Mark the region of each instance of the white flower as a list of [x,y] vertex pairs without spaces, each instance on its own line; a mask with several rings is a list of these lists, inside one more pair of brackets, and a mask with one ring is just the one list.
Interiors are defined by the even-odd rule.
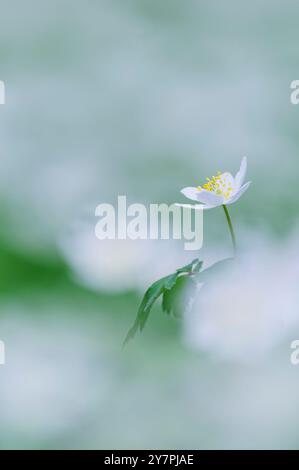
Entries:
[[[274,245],[269,248],[260,247],[251,240],[250,250],[238,260],[234,260],[205,284],[196,296],[193,307],[185,316],[184,323],[186,340],[193,348],[208,352],[216,358],[223,360],[242,363],[252,363],[268,357],[275,348],[288,337],[294,337],[294,331],[298,331],[299,317],[298,311],[297,268],[297,262],[289,255],[289,247],[285,250],[283,246]],[[280,252],[281,263],[280,268],[280,273],[277,272],[277,261],[275,253]]]
[[[180,241],[167,241],[167,251],[165,247],[166,240],[132,240],[128,239],[102,240],[97,239],[94,232],[94,224],[88,223],[76,224],[60,240],[59,247],[64,258],[72,270],[76,280],[81,284],[91,289],[97,290],[105,290],[109,292],[120,292],[137,289],[144,291],[153,281],[174,271],[180,265],[186,264],[185,253],[181,249]],[[153,259],[163,259],[163,263],[152,263]]]
[[181,191],[187,198],[202,203],[198,205],[182,204],[177,204],[178,206],[197,209],[210,209],[222,205],[228,205],[237,201],[248,188],[251,182],[244,183],[247,167],[247,161],[246,157],[243,157],[240,168],[240,169],[234,178],[231,173],[227,172],[223,173],[219,172],[211,178],[207,178],[207,182],[201,186],[195,187],[187,187],[182,189]]

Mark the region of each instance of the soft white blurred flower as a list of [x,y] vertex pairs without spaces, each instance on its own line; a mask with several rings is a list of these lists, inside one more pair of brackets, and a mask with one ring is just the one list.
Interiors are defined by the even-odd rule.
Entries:
[[[61,252],[69,265],[78,281],[89,288],[96,290],[106,290],[112,292],[119,292],[136,288],[142,291],[154,281],[176,270],[179,266],[184,265],[189,261],[183,247],[183,241],[163,240],[133,240],[129,239],[101,240],[95,237],[93,224],[86,224],[75,229],[67,236],[63,238],[60,244]],[[189,258],[193,256],[189,254]]]
[[6,345],[6,365],[0,368],[1,381],[0,400],[1,423],[0,430],[7,444],[10,434],[14,435],[14,440],[22,442],[26,445],[27,440],[34,442],[46,440],[71,433],[76,423],[82,423],[82,416],[87,416],[109,396],[109,390],[113,374],[107,364],[99,353],[103,347],[104,339],[101,330],[97,331],[98,339],[97,343],[91,338],[91,326],[82,318],[73,319],[71,329],[67,317],[70,312],[64,306],[50,303],[42,307],[42,315],[32,314],[32,308],[14,302],[1,304],[2,315],[0,322],[1,333]]
[[290,248],[275,247],[271,250],[265,248],[257,252],[253,243],[250,249],[250,253],[231,263],[225,270],[206,282],[200,291],[195,301],[193,310],[185,316],[185,331],[187,342],[195,348],[206,351],[222,359],[245,362],[250,362],[265,356],[291,332],[294,325],[298,325],[299,321],[298,303],[299,299],[297,286],[296,265],[295,259],[288,255]]

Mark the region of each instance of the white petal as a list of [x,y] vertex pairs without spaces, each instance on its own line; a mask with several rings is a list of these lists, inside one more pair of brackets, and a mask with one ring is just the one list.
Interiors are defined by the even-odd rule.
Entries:
[[217,207],[220,205],[222,204],[219,204],[218,206],[214,205],[206,205],[208,204],[202,206],[203,210],[206,210],[211,209]]
[[224,199],[222,195],[217,195],[216,193],[209,191],[203,190],[198,191],[197,198],[198,201],[205,204],[213,206],[217,206],[222,204]]
[[227,205],[231,204],[237,201],[245,192],[248,188],[250,186],[251,182],[248,182],[240,188],[233,196],[224,203]]
[[244,158],[242,159],[239,172],[236,174],[235,181],[236,190],[240,189],[244,182],[245,176],[246,176],[247,166],[247,159],[246,157],[242,157]]
[[229,186],[230,187],[234,190],[235,186],[235,180],[233,176],[228,172],[226,172],[221,174],[221,182],[224,187],[224,188],[222,189],[227,190]]
[[183,194],[188,198],[206,204],[214,206],[217,206],[222,204],[224,199],[223,196],[217,194],[213,192],[204,190],[204,189],[199,190],[198,188],[190,187],[186,187],[181,190],[182,194]]
[[204,210],[211,209],[215,207],[217,207],[212,205],[194,204],[187,204],[175,203],[175,207],[176,206],[184,208],[199,210]]
[[195,187],[186,187],[181,190],[181,193],[186,197],[192,200],[198,201],[197,196],[197,195],[199,192],[197,188]]

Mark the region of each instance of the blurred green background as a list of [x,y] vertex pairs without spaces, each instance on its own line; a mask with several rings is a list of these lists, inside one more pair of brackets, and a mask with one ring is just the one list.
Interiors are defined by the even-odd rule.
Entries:
[[[64,0],[48,2],[11,0],[0,3],[0,78],[6,84],[6,103],[0,110],[0,337],[6,345],[6,365],[0,368],[0,449],[174,448],[299,448],[297,414],[299,370],[290,364],[290,342],[299,335],[297,284],[299,227],[298,186],[299,107],[290,104],[290,82],[298,77],[298,1],[261,2],[174,0]],[[182,187],[196,185],[218,170],[237,172],[242,156],[247,154],[251,189],[231,210],[241,251],[251,268],[251,278],[237,285],[233,279],[220,280],[218,290],[224,312],[211,323],[208,315],[202,328],[200,313],[180,323],[168,318],[156,307],[143,334],[122,351],[121,343],[134,318],[144,289],[151,282],[194,258],[194,253],[184,252],[182,243],[164,242],[99,241],[94,237],[95,207],[102,202],[116,203],[117,195],[126,194],[129,202],[186,202],[179,191]],[[204,214],[204,246],[199,256],[209,262],[231,254],[230,241],[222,210],[215,209]],[[226,313],[235,307],[226,305],[227,285],[239,308],[226,324]],[[252,360],[250,351],[259,351]]]

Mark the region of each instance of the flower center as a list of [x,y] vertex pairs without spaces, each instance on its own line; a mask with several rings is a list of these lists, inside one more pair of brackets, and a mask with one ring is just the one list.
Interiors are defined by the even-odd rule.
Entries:
[[202,186],[198,186],[198,190],[200,191],[203,189],[210,192],[213,192],[224,197],[226,199],[230,198],[233,188],[232,188],[230,183],[225,179],[221,173],[222,172],[217,172],[217,175],[210,178],[206,178],[207,182]]

